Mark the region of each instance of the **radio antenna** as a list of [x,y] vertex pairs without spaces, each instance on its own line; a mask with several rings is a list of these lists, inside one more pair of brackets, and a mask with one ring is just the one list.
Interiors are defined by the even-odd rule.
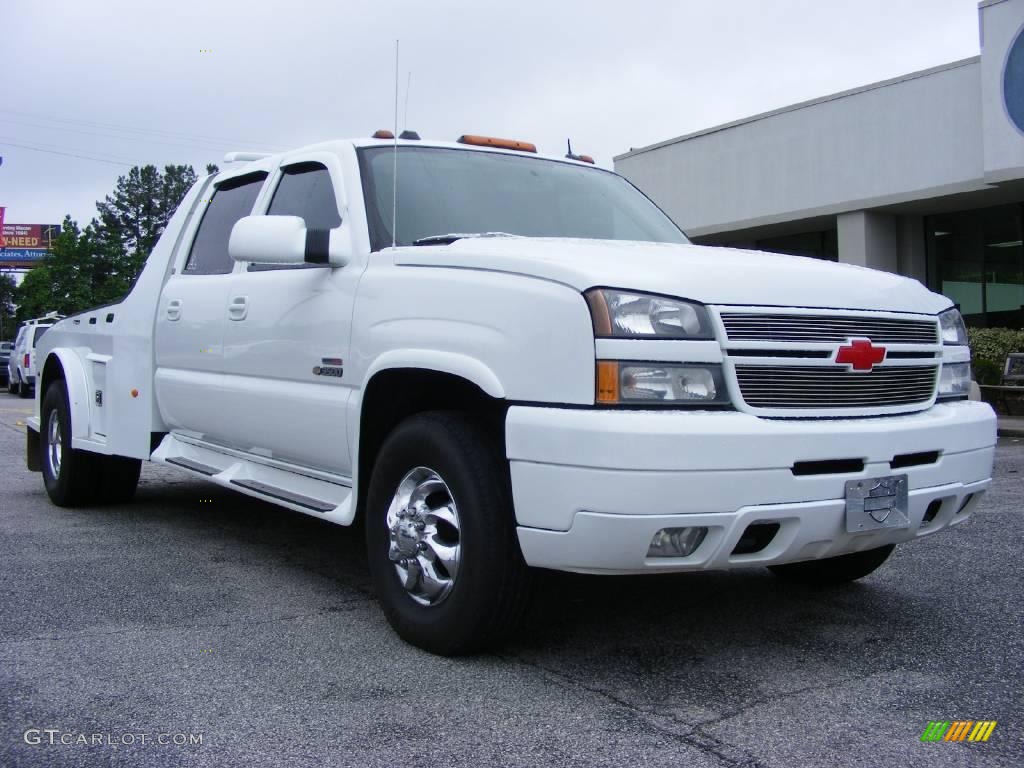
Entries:
[[398,177],[398,111],[399,89],[399,39],[395,40],[395,81],[394,104],[394,121],[393,170],[393,205],[392,228],[392,248],[396,248],[397,238],[397,199]]
[[403,119],[403,131],[408,129],[408,111],[409,95],[411,87],[411,70],[409,70],[407,78],[407,85],[405,97]]

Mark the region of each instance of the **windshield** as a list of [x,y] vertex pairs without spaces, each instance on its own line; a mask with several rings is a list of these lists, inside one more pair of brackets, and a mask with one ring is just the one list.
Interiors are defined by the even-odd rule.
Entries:
[[[443,148],[401,146],[398,151],[397,245],[410,245],[421,239],[456,233],[482,233],[495,232],[534,237],[555,237],[684,243],[688,241],[672,221],[630,183],[612,172],[532,157]],[[361,148],[360,163],[372,249],[379,250],[392,244],[393,147]]]

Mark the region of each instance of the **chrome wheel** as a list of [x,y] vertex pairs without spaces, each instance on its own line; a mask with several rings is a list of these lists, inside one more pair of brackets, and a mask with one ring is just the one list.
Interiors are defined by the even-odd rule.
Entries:
[[62,435],[59,417],[57,409],[53,409],[50,413],[47,426],[47,446],[46,455],[51,476],[55,479],[59,478],[62,458]]
[[447,485],[437,472],[425,467],[417,467],[406,474],[400,482],[389,506],[386,519],[390,542],[388,555],[405,590],[420,605],[433,606],[442,602],[451,592],[458,574],[461,551],[461,537],[459,517],[455,501]]

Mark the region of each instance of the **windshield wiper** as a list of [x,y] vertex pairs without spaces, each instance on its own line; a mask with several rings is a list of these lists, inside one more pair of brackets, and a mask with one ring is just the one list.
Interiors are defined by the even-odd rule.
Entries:
[[472,238],[505,237],[518,237],[517,235],[501,232],[487,232],[485,233],[452,233],[440,235],[435,235],[419,238],[412,242],[414,246],[435,245],[448,245],[461,239]]

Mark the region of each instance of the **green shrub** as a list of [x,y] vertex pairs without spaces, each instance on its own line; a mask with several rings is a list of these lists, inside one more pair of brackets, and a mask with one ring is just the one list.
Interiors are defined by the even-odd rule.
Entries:
[[975,376],[979,384],[1000,384],[1007,356],[1011,352],[1024,352],[1024,330],[1019,330],[1004,328],[968,328],[968,335]]

